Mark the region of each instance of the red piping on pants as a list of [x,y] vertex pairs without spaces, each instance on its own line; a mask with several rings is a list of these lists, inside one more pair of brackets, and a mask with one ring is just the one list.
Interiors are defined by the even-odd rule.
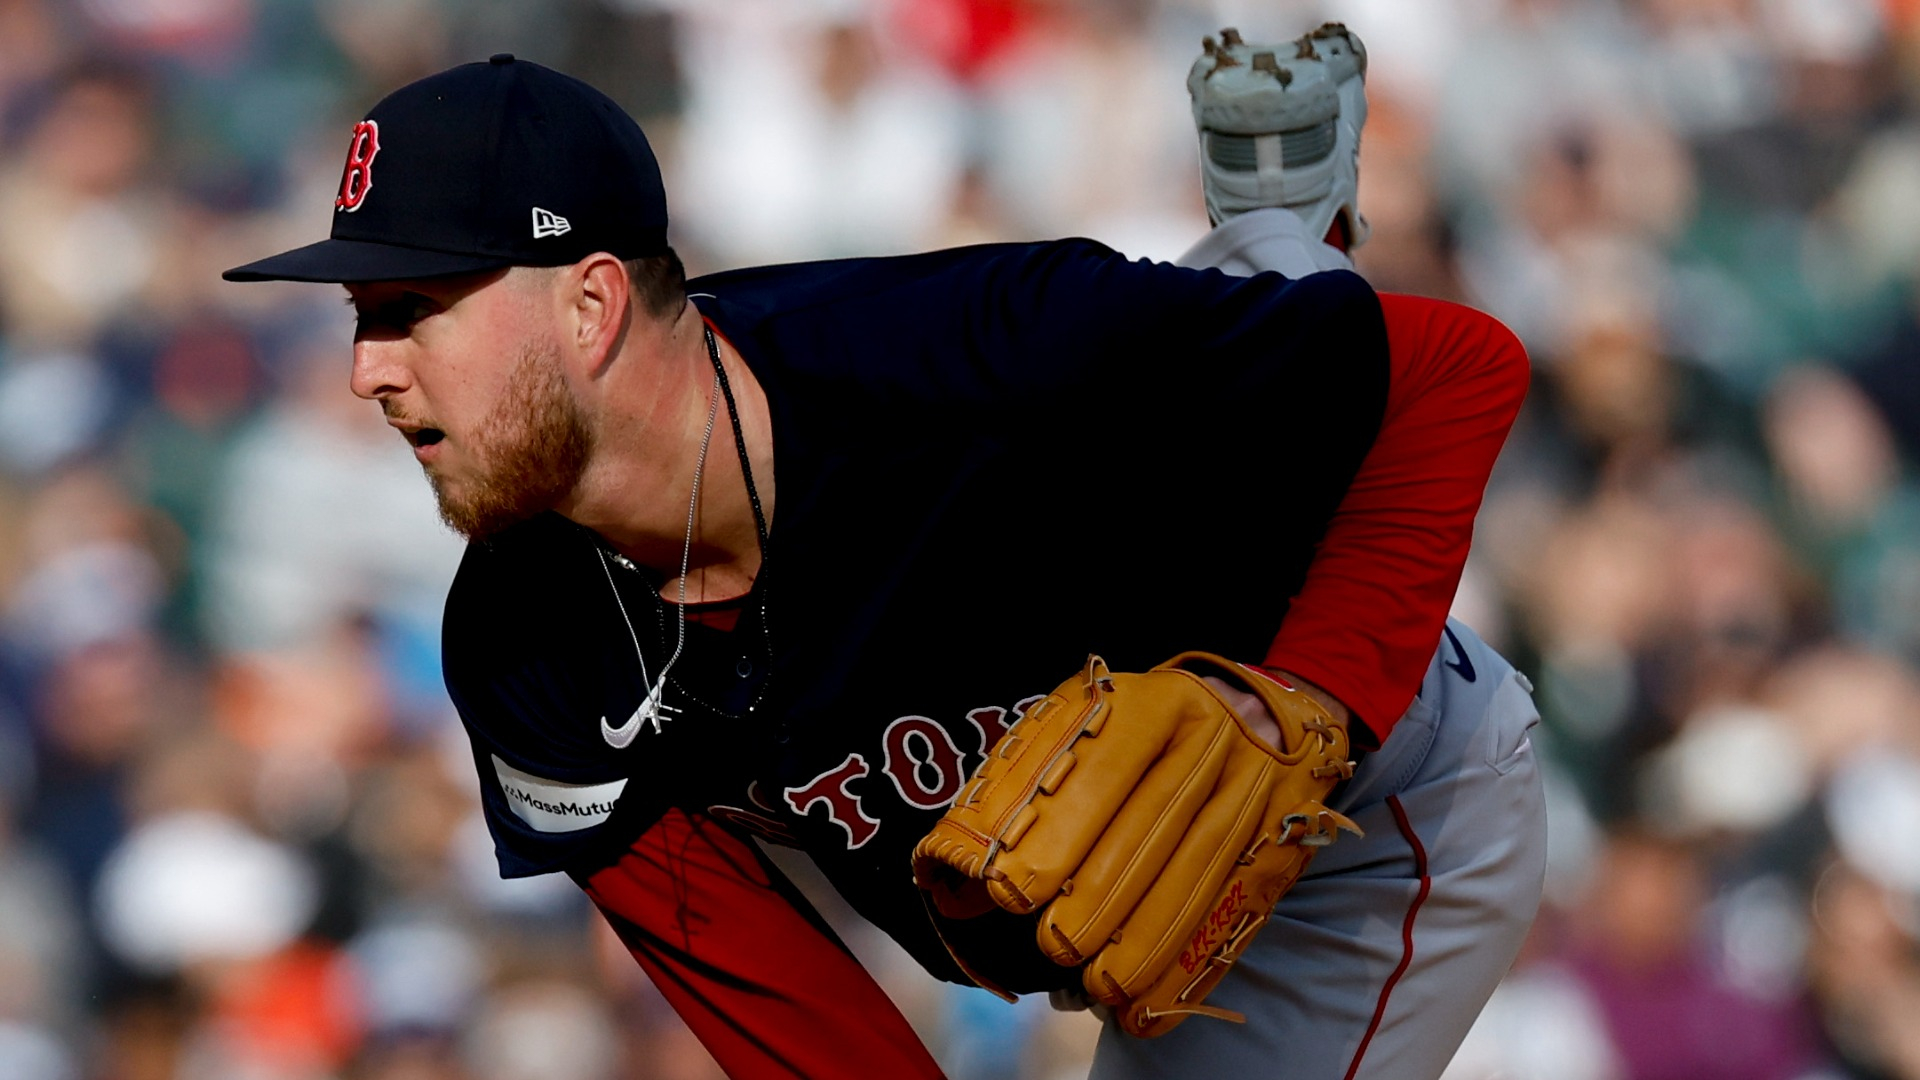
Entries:
[[1413,830],[1399,798],[1396,794],[1386,799],[1401,833],[1411,846],[1415,859],[1415,869],[1419,879],[1419,889],[1405,917],[1402,930],[1403,954],[1399,964],[1383,984],[1370,1024],[1357,1049],[1344,1080],[1354,1080],[1367,1050],[1382,1021],[1392,991],[1410,966],[1414,953],[1413,929],[1416,916],[1431,892],[1431,879],[1428,872],[1427,857],[1423,846]]

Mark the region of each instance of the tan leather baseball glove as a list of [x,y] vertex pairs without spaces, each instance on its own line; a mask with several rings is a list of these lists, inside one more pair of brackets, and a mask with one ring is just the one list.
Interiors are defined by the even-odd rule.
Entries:
[[[973,918],[997,906],[1020,915],[1042,910],[1036,938],[1042,951],[1058,964],[1081,967],[1088,997],[1109,1007],[1124,1030],[1139,1036],[1158,1036],[1194,1013],[1241,1021],[1243,1016],[1203,1004],[1317,850],[1354,823],[1321,803],[1333,786],[1352,773],[1346,728],[1306,693],[1213,654],[1188,651],[1145,673],[1111,673],[1098,657],[1033,707],[1007,732],[934,829],[915,847],[914,875],[942,913],[951,918]],[[1256,737],[1203,676],[1216,676],[1258,695],[1280,726],[1280,747]]]

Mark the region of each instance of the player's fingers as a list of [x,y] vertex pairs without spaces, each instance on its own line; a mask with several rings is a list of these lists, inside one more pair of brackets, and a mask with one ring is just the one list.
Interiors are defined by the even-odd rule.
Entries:
[[1215,794],[1235,742],[1245,741],[1232,725],[1217,723],[1183,723],[1164,756],[1150,768],[1130,797],[1111,818],[1105,834],[1076,869],[1062,896],[1048,907],[1037,930],[1038,945],[1055,963],[1079,964],[1109,940],[1168,865]]
[[1254,734],[1276,748],[1280,746],[1281,733],[1279,725],[1260,698],[1215,676],[1203,676],[1201,680],[1214,690],[1242,720]]

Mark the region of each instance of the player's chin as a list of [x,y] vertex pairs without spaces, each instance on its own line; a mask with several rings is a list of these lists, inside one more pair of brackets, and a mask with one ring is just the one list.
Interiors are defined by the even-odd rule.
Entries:
[[428,478],[433,488],[441,518],[448,527],[471,542],[487,540],[554,507],[556,500],[550,492],[508,487],[484,481],[474,482],[429,468]]

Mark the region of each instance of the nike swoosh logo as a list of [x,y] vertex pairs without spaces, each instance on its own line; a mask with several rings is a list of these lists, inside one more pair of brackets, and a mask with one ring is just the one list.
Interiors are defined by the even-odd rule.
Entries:
[[601,732],[605,741],[615,749],[623,749],[630,745],[641,729],[645,707],[643,702],[632,714],[622,726],[616,727],[610,725],[605,715],[600,718]]
[[1443,632],[1459,658],[1458,662],[1443,661],[1444,665],[1458,673],[1464,681],[1471,683],[1477,681],[1476,672],[1460,641],[1450,628],[1443,626]]

